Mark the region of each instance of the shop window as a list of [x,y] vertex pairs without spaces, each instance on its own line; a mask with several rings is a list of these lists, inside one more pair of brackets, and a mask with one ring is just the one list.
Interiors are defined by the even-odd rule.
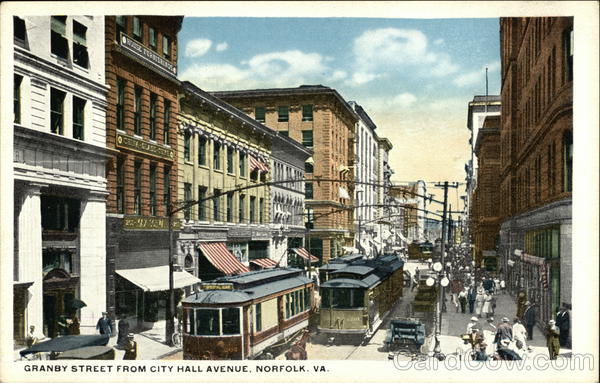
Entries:
[[191,133],[185,130],[184,135],[184,160],[186,161],[190,161],[191,157]]
[[52,133],[56,134],[63,135],[64,127],[64,102],[66,93],[53,88],[51,88],[50,101],[50,109],[51,114],[50,119],[50,129]]
[[134,15],[133,20],[133,35],[134,39],[140,42],[142,42],[142,24],[140,18]]
[[302,143],[305,147],[310,148],[314,147],[313,146],[313,131],[311,130],[303,130],[302,133]]
[[14,15],[13,20],[13,24],[14,38],[24,41],[26,40],[26,27],[25,20],[20,18]]
[[149,27],[148,29],[149,45],[152,49],[152,50],[156,51],[157,46],[156,41],[156,31],[153,27]]
[[195,312],[196,320],[196,335],[202,335],[206,336],[215,335],[220,335],[220,330],[219,309],[200,309]]
[[150,191],[149,189],[150,195],[150,216],[157,216],[157,201],[156,197],[157,187],[156,168],[156,164],[152,163],[150,166]]
[[255,110],[255,120],[259,122],[263,123],[265,122],[266,108],[264,107],[256,107]]
[[74,233],[79,225],[80,211],[80,201],[75,199],[52,196],[41,196],[42,230],[47,231],[54,231]]
[[153,93],[151,93],[150,98],[150,113],[149,117],[150,121],[150,132],[149,139],[155,141],[156,139],[156,117],[157,99],[157,95]]
[[134,214],[141,215],[141,169],[142,165],[141,161],[135,161],[134,168]]
[[204,166],[206,166],[206,159],[207,139],[204,137],[200,137],[199,140],[198,160],[198,164]]
[[169,135],[170,116],[171,114],[171,101],[165,99],[164,102],[164,106],[163,127],[163,138],[165,146],[170,144]]
[[23,77],[15,74],[14,77],[14,90],[13,94],[14,102],[14,107],[13,111],[14,115],[14,124],[21,124],[21,89]]
[[73,99],[73,138],[80,140],[84,140],[84,123],[85,109],[86,101],[74,96]]
[[223,323],[222,327],[223,335],[235,335],[240,334],[240,319],[239,308],[222,308],[222,323]]
[[278,122],[288,122],[289,120],[289,107],[285,106],[279,106],[278,109]]
[[51,53],[67,61],[69,55],[68,46],[68,41],[66,35],[66,16],[51,16]]
[[121,78],[117,78],[117,94],[116,115],[117,129],[124,130],[124,114],[125,92],[125,80]]
[[165,58],[170,59],[171,57],[171,41],[169,37],[165,35],[163,35],[163,54]]
[[134,134],[140,136],[141,136],[141,117],[142,109],[141,111],[142,95],[142,88],[137,86],[136,85],[134,92],[135,99],[134,108]]
[[89,58],[88,54],[86,37],[87,27],[81,24],[76,21],[73,21],[73,63],[83,68],[89,68]]
[[116,16],[116,41],[120,41],[121,34],[126,34],[127,32],[127,20],[126,16]]
[[302,108],[302,121],[313,121],[313,105],[303,105]]

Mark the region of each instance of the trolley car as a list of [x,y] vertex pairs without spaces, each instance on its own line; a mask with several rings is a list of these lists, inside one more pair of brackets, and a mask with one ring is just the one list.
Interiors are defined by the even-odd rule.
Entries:
[[343,267],[329,273],[329,280],[321,285],[320,292],[321,296],[320,315],[318,331],[330,335],[343,335],[366,336],[373,333],[403,293],[403,262],[395,255],[385,255],[375,259],[357,259],[347,263]]
[[208,359],[212,360],[235,359],[254,359],[267,352],[269,348],[292,340],[295,335],[308,327],[310,313],[313,307],[314,285],[313,281],[305,276],[302,270],[294,268],[276,268],[249,272],[238,275],[222,277],[202,284],[202,290],[184,299],[182,303],[184,313],[183,318],[183,359],[191,360]]

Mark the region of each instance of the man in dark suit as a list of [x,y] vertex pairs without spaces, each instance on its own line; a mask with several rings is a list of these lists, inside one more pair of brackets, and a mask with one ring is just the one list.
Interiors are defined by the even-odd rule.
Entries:
[[474,287],[475,286],[470,286],[468,291],[467,298],[469,305],[469,313],[473,315],[475,300],[476,302],[476,291]]
[[102,317],[98,320],[97,324],[96,329],[99,330],[100,334],[107,335],[112,337],[114,332],[113,324],[111,320],[108,316],[108,312],[102,312]]
[[567,305],[562,305],[556,316],[556,325],[560,330],[560,336],[559,338],[560,342],[560,346],[567,346],[568,342],[570,327],[570,315],[566,306]]
[[535,309],[531,303],[528,300],[525,304],[525,309],[523,315],[523,321],[525,325],[527,332],[528,336],[528,340],[533,340],[533,329],[535,325],[536,321],[536,314]]

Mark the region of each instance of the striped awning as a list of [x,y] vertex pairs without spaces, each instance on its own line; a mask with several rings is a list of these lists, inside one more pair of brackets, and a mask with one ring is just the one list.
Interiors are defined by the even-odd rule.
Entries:
[[319,261],[320,260],[316,257],[310,254],[306,249],[302,248],[293,248],[292,250],[298,255],[303,258],[307,260],[310,260],[310,263],[314,263]]
[[256,170],[267,172],[269,171],[269,166],[263,162],[251,155],[249,155],[249,161],[250,169],[251,171]]
[[260,258],[258,259],[250,260],[250,263],[252,263],[260,267],[265,268],[273,268],[277,266],[277,262],[269,258]]
[[209,261],[215,267],[227,275],[239,274],[250,271],[248,267],[241,263],[227,248],[224,242],[215,242],[213,243],[200,243],[199,247],[203,254]]

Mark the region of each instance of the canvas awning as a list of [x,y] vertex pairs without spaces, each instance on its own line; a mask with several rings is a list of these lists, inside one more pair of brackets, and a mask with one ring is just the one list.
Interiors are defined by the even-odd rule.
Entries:
[[316,257],[310,254],[306,249],[302,248],[293,248],[292,250],[299,256],[306,260],[310,260],[310,263],[314,263],[319,261],[320,260]]
[[265,268],[273,268],[277,266],[277,262],[269,258],[260,258],[258,259],[250,260],[250,263],[252,263],[260,267]]
[[251,171],[256,170],[267,172],[269,171],[269,166],[263,162],[251,155],[249,155],[249,159],[250,169]]
[[[148,292],[163,291],[169,290],[169,265],[161,266],[145,268],[131,269],[116,270],[116,273],[139,287],[143,290]],[[182,288],[196,284],[201,282],[201,280],[193,275],[185,271],[173,271],[173,288]]]
[[241,263],[227,248],[224,242],[214,242],[210,243],[200,243],[199,247],[206,258],[212,265],[227,275],[238,274],[250,271],[248,267]]

